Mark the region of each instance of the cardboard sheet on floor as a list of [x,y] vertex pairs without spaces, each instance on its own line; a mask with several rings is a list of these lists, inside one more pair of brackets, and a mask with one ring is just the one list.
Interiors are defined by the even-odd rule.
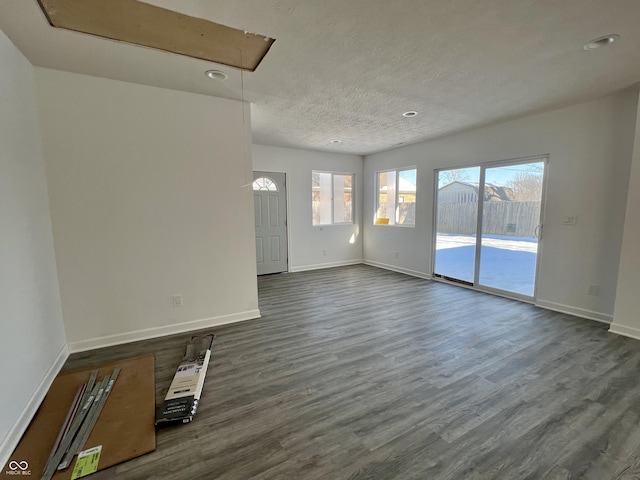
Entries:
[[[16,470],[23,479],[21,468],[27,464],[33,478],[40,478],[46,462],[78,387],[87,381],[91,371],[97,368],[99,372],[98,379],[110,374],[115,367],[121,367],[121,372],[104,408],[83,450],[101,445],[102,449],[98,466],[98,471],[152,451],[156,448],[155,427],[155,372],[153,355],[147,355],[100,366],[64,372],[57,376],[39,409],[10,459],[2,472],[3,478],[16,478]],[[76,459],[75,458],[70,467],[63,471],[55,472],[54,480],[70,479]]]

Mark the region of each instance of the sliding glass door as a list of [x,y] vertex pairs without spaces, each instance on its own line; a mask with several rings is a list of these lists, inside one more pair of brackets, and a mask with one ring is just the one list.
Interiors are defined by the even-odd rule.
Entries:
[[544,161],[522,164],[498,166],[484,169],[485,198],[482,207],[482,235],[480,239],[480,259],[478,284],[487,287],[533,297],[535,285],[544,168]]
[[483,290],[505,292],[518,297],[534,297],[542,208],[544,176],[546,158],[535,158],[527,161],[495,163],[465,169],[441,170],[437,172],[436,225],[433,277],[476,287]]
[[434,272],[438,277],[457,282],[473,285],[475,276],[476,241],[478,209],[477,189],[480,179],[480,166],[462,169],[444,170],[437,172],[437,204]]

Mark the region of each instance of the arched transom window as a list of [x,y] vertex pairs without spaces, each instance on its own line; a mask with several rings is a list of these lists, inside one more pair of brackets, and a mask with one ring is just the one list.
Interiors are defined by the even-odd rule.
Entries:
[[272,180],[266,177],[261,177],[254,180],[252,185],[255,192],[260,190],[267,191],[278,191],[277,184]]

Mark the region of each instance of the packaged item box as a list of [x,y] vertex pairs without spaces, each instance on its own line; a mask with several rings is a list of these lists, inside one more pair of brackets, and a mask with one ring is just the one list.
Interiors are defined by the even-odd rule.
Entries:
[[185,354],[178,368],[162,405],[158,410],[156,417],[156,425],[171,423],[188,423],[192,421],[197,409],[201,395],[209,362],[213,347],[214,334],[193,336],[187,346]]

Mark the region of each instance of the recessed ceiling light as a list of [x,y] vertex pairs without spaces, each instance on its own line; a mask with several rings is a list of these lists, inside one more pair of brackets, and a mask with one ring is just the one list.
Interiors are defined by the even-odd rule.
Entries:
[[416,111],[408,111],[401,114],[405,117],[413,117],[417,115],[419,113]]
[[209,79],[220,80],[226,80],[229,76],[223,72],[219,70],[209,70],[205,72],[205,76],[209,78]]
[[616,34],[611,34],[609,35],[603,36],[595,39],[585,44],[582,48],[583,50],[588,51],[594,50],[598,48],[612,44],[620,38],[620,36]]
[[334,144],[338,144],[342,143],[342,140],[334,139],[333,141],[332,139],[330,143]]

